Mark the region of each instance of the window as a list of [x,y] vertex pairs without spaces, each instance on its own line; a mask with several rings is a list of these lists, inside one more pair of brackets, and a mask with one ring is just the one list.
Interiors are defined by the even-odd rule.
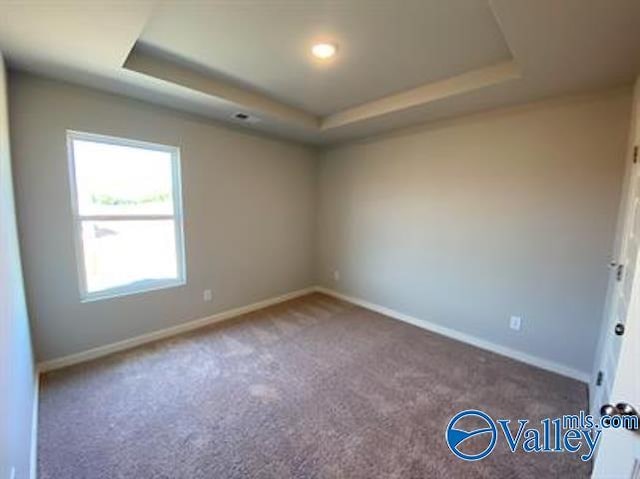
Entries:
[[68,132],[67,137],[69,160],[80,291],[82,300],[92,300],[181,285],[185,283],[179,153],[179,148],[86,133]]

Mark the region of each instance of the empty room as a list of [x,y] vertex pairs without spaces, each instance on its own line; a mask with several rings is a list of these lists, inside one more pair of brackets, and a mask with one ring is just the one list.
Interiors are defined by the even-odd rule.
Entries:
[[0,0],[0,479],[164,479],[640,478],[640,0]]

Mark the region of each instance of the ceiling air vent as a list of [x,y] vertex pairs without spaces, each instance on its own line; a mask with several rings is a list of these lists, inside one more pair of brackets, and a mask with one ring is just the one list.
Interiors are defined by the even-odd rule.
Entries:
[[256,123],[260,121],[260,119],[259,118],[248,113],[242,112],[237,112],[233,114],[233,118],[241,122],[248,123]]

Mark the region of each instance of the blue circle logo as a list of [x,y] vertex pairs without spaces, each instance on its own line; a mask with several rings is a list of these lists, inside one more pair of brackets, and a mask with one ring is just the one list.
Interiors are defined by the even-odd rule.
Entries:
[[[492,418],[482,411],[476,410],[466,410],[458,413],[452,418],[447,427],[445,436],[448,447],[457,457],[467,461],[474,461],[482,459],[492,452],[496,444],[497,436],[497,428]],[[460,449],[467,440],[482,435],[490,435],[490,438],[485,449],[477,453],[469,454],[461,451]],[[468,431],[464,429],[455,427],[465,418],[471,418],[470,422],[474,424],[481,423],[483,425]]]

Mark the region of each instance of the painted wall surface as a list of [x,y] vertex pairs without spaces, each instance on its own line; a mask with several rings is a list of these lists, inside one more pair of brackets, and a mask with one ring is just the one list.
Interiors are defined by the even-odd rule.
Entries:
[[[34,328],[35,345],[39,360],[49,360],[161,329],[312,285],[314,281],[315,188],[317,153],[306,147],[249,134],[195,117],[129,99],[21,73],[11,75],[10,98],[16,189],[28,300]],[[66,143],[66,129],[96,133],[179,146],[181,154],[187,281],[187,286],[86,303],[80,302],[73,236]],[[213,302],[203,302],[204,289],[213,290]]]
[[34,389],[34,364],[24,290],[16,223],[9,138],[9,130],[5,67],[0,55],[0,478],[9,478],[13,467],[16,479],[27,479],[30,475],[30,460]]
[[[629,90],[618,90],[594,96],[552,100],[411,129],[375,139],[333,148],[323,153],[319,169],[318,277],[323,286],[577,370],[590,373],[601,319],[623,173],[631,100]],[[522,317],[522,330],[517,332],[508,328],[511,315]],[[340,270],[340,281],[334,279],[333,270]]]
[[[17,72],[11,77],[11,107],[16,188],[27,291],[39,360],[49,360],[154,331],[304,287],[314,283],[583,372],[591,372],[606,288],[630,110],[630,90],[617,90],[595,95],[552,100],[404,130],[366,141],[335,147],[322,152],[230,129],[206,120],[125,98]],[[87,303],[80,303],[74,249],[65,135],[66,128],[173,145],[181,147],[188,285],[182,287]],[[520,333],[508,328],[510,315],[524,318]],[[214,301],[206,304],[201,296],[204,289],[213,289]],[[340,282],[332,278],[335,269],[341,270]]]

